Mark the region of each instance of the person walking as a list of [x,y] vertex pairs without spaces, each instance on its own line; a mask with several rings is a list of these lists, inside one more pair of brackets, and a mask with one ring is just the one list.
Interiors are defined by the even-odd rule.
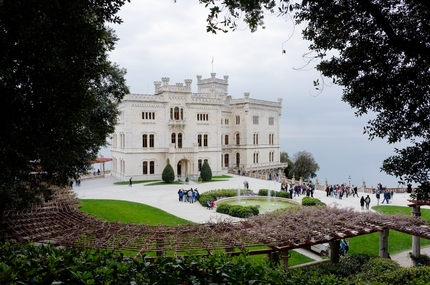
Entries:
[[380,198],[380,194],[379,189],[376,189],[376,193],[377,205],[379,205]]
[[364,210],[364,206],[365,202],[364,196],[362,196],[360,200],[361,210]]
[[366,210],[369,210],[369,208],[371,200],[368,194],[365,199],[365,202]]
[[129,182],[129,187],[132,187],[132,177],[130,177]]

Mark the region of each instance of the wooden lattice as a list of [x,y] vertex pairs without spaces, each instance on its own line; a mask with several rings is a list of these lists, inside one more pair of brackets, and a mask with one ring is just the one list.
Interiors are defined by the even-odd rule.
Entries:
[[[182,255],[195,254],[210,255],[220,251],[226,251],[233,255],[245,252],[258,254],[304,247],[314,244],[322,243],[345,237],[351,237],[380,231],[386,228],[425,238],[430,240],[430,224],[419,219],[405,216],[388,216],[370,212],[360,213],[350,209],[305,207],[300,209],[292,209],[271,214],[257,216],[238,222],[229,222],[225,220],[214,221],[202,224],[179,226],[156,226],[125,224],[104,222],[78,211],[76,199],[72,196],[63,195],[50,202],[26,212],[5,211],[0,230],[7,240],[18,242],[32,241],[37,242],[49,242],[57,245],[77,247],[96,247],[117,250],[128,250],[151,255]],[[263,249],[253,250],[254,246],[264,246]]]

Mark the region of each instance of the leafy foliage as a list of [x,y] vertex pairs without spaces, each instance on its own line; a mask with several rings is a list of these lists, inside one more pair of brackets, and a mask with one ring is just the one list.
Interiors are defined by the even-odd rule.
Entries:
[[[270,190],[270,196],[272,197],[289,198],[290,198],[289,192],[284,192],[280,191]],[[259,196],[263,196],[267,197],[269,192],[269,190],[267,189],[260,189],[258,193]]]
[[162,175],[162,180],[167,183],[172,183],[174,181],[175,177],[174,171],[171,165],[169,164],[167,164],[163,170]]
[[201,170],[200,177],[201,177],[203,181],[210,181],[212,178],[212,172],[209,163],[205,160],[201,168]]
[[17,1],[0,1],[0,45],[2,49],[0,56],[0,93],[2,97],[0,108],[1,131],[0,142],[0,197],[0,218],[5,208],[24,209],[35,203],[51,198],[53,186],[68,186],[69,180],[86,173],[101,147],[106,145],[106,137],[113,132],[118,116],[117,103],[129,92],[124,79],[125,71],[108,60],[108,53],[112,50],[117,39],[112,30],[105,23],[121,23],[121,19],[115,15],[126,0],[113,0],[91,1],[87,0],[59,1],[15,0]]
[[222,204],[217,207],[216,212],[222,213],[235,217],[243,218],[247,218],[251,216],[259,215],[259,211],[257,207],[253,206],[230,205],[228,204]]
[[293,156],[293,164],[289,174],[290,176],[294,175],[297,177],[301,177],[305,180],[308,180],[309,178],[313,178],[317,176],[316,173],[319,169],[319,167],[314,158],[312,154],[306,151],[302,151],[295,153]]
[[[199,199],[199,201],[202,206],[206,206],[207,205],[207,201],[214,201],[218,200],[219,197],[225,198],[226,197],[232,197],[237,196],[238,190],[236,189],[217,189],[215,190],[211,190],[200,194]],[[240,189],[240,194],[241,196],[246,195],[251,195],[253,194],[252,190],[244,189]]]
[[303,197],[302,201],[302,205],[305,206],[326,206],[326,204],[317,198],[307,197]]
[[[227,255],[222,255],[203,257],[194,256],[182,257],[161,257],[154,259],[149,259],[145,257],[135,259],[126,257],[122,254],[107,250],[89,249],[76,250],[71,248],[59,249],[49,245],[37,247],[29,244],[7,244],[0,244],[0,280],[5,284],[274,284],[296,284],[300,285],[315,284],[388,284],[428,284],[430,280],[430,267],[400,268],[392,261],[364,255],[352,256],[344,258],[337,264],[321,264],[303,269],[285,270],[278,267],[272,268],[268,265],[263,263],[255,263],[245,256],[233,258]],[[364,273],[370,273],[365,278]],[[380,269],[388,269],[386,272]]]
[[[308,62],[318,61],[316,69],[320,71],[323,78],[330,78],[332,82],[343,87],[343,100],[356,110],[355,115],[360,116],[370,113],[374,116],[364,128],[364,133],[368,134],[370,139],[385,138],[389,144],[408,140],[411,145],[403,149],[395,148],[395,155],[384,160],[381,169],[388,174],[398,177],[400,181],[420,183],[420,197],[412,197],[430,200],[430,115],[430,71],[428,67],[430,60],[430,4],[427,0],[407,1],[388,0],[384,1],[313,0],[299,1],[282,0],[278,1],[264,0],[253,1],[247,0],[221,1],[203,0],[210,10],[208,18],[208,30],[214,32],[221,30],[225,32],[237,28],[236,21],[243,20],[253,32],[259,26],[264,28],[264,14],[276,14],[288,18],[293,17],[297,24],[306,24],[303,34],[304,39],[311,41],[309,48],[313,53]],[[317,80],[313,82],[319,89],[326,84]],[[226,13],[222,21],[217,21],[220,13]]]

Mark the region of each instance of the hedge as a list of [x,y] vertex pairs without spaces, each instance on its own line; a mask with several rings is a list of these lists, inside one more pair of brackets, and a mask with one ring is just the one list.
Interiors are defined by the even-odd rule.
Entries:
[[[289,192],[281,191],[270,190],[270,196],[272,197],[289,198],[290,198],[290,196]],[[258,192],[258,196],[263,196],[267,197],[268,195],[269,190],[267,189],[260,189]]]
[[229,215],[234,217],[245,218],[259,214],[259,211],[257,207],[253,206],[230,205],[228,204],[222,204],[218,206],[217,207],[216,212],[217,212]]
[[327,205],[320,200],[316,198],[308,197],[303,197],[302,201],[302,205],[305,206],[325,206]]

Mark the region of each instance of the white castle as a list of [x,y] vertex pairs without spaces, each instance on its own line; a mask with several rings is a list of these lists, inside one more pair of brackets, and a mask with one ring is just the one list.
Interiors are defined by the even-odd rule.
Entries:
[[278,171],[286,166],[280,163],[280,119],[282,107],[282,97],[275,102],[251,99],[249,93],[244,93],[244,98],[234,99],[228,94],[228,76],[218,79],[215,73],[211,73],[211,77],[203,80],[201,75],[197,76],[197,93],[192,93],[191,88],[192,80],[188,79],[181,83],[169,86],[169,78],[163,76],[162,81],[154,81],[155,89],[154,95],[127,94],[119,107],[120,113],[119,122],[112,137],[111,153],[112,157],[112,175],[122,180],[127,180],[131,177],[136,180],[160,179],[166,165],[171,164],[177,177],[197,179],[204,161],[208,162],[214,175],[220,175],[227,172],[240,170],[250,173],[269,169]]

